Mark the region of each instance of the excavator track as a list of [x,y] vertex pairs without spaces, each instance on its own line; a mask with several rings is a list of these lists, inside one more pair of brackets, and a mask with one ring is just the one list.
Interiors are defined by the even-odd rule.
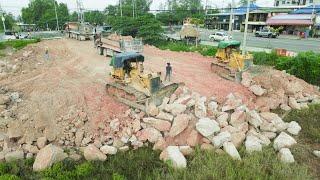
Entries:
[[118,101],[127,105],[131,107],[145,111],[146,104],[149,98],[143,93],[138,91],[132,87],[122,84],[114,82],[115,83],[110,83],[106,84],[106,92],[110,95],[116,98],[117,98]]
[[211,68],[212,72],[213,72],[219,75],[219,76],[228,80],[235,81],[235,70],[231,69],[228,65],[229,64],[220,63],[216,61],[215,61],[211,63]]

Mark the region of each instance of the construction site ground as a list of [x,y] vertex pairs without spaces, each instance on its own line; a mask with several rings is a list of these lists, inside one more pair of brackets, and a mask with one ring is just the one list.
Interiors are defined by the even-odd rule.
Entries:
[[[36,60],[43,64],[36,69],[27,71],[18,75],[2,81],[1,84],[6,85],[11,89],[20,90],[28,100],[27,107],[22,111],[33,112],[39,116],[33,118],[42,121],[55,123],[54,121],[65,112],[68,107],[75,106],[80,109],[85,108],[93,126],[104,119],[112,119],[125,111],[126,107],[117,102],[106,94],[105,89],[105,83],[109,81],[108,74],[111,69],[109,65],[110,58],[99,56],[91,41],[81,42],[75,40],[65,39],[59,40],[44,41],[34,45],[36,53],[40,57]],[[210,68],[211,58],[202,56],[195,53],[184,53],[165,51],[160,50],[150,46],[145,46],[144,53],[146,58],[145,63],[145,69],[157,72],[161,70],[163,75],[167,61],[173,65],[173,74],[172,81],[183,82],[193,90],[209,97],[213,95],[221,102],[226,96],[232,92],[241,95],[247,101],[255,96],[248,89],[239,84],[223,79],[211,72]],[[49,61],[45,61],[44,54],[46,46],[49,50]]]

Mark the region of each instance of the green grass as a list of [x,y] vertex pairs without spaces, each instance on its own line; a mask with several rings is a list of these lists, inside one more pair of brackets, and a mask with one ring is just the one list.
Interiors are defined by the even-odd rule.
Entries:
[[198,52],[204,56],[213,56],[216,54],[217,48],[215,47],[210,46],[198,45],[197,47],[194,45],[188,45],[182,42],[163,42],[156,45],[159,49],[165,50],[169,50],[179,52]]
[[35,43],[40,42],[40,39],[33,39],[31,40],[15,40],[3,42],[0,42],[0,50],[2,50],[6,48],[7,47],[11,47],[17,50],[19,50],[23,48],[29,44],[31,44]]
[[159,160],[159,156],[160,152],[154,151],[150,148],[142,148],[122,153],[112,156],[108,156],[107,161],[103,162],[88,162],[83,160],[76,162],[67,159],[40,173],[36,173],[32,171],[33,160],[28,160],[10,163],[0,163],[0,179],[65,179],[82,179],[86,180],[97,179],[127,180],[144,179],[166,179],[170,180],[181,179],[266,179],[270,180],[288,179],[315,179],[320,178],[319,158],[315,158],[311,153],[318,145],[320,137],[320,128],[319,124],[320,120],[319,114],[320,110],[320,105],[312,105],[309,109],[305,109],[298,111],[292,111],[283,119],[288,122],[295,120],[302,126],[302,131],[298,137],[295,137],[299,143],[290,149],[295,157],[296,162],[292,164],[285,164],[278,161],[277,154],[271,146],[264,148],[262,152],[258,152],[251,154],[247,154],[242,146],[239,151],[242,157],[241,161],[232,160],[227,154],[218,154],[212,151],[201,151],[197,148],[194,154],[188,158],[188,163],[187,168],[178,170],[171,168],[169,163],[166,163]]

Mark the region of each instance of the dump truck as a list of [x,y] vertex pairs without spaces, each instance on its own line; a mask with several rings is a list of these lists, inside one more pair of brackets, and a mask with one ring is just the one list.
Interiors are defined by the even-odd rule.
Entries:
[[196,25],[192,24],[190,18],[186,18],[188,19],[184,20],[184,23],[181,30],[179,34],[180,34],[180,39],[188,43],[199,43],[200,41],[200,32],[197,30]]
[[126,52],[132,52],[141,53],[143,50],[143,44],[142,39],[136,38],[131,37],[133,36],[122,36],[115,33],[116,34],[112,34],[107,37],[103,37],[100,35],[95,41],[96,46],[100,55],[103,55],[112,57],[114,54]]
[[94,34],[93,29],[94,29],[92,25],[91,25],[87,22],[79,23],[81,22],[69,22],[65,24],[65,33],[66,37],[76,39],[80,41],[84,40],[88,40],[92,39],[92,38]]
[[151,103],[157,106],[161,105],[164,97],[170,97],[176,90],[181,84],[173,83],[168,85],[164,85],[161,80],[161,72],[149,72],[144,70],[143,64],[145,59],[143,55],[139,53],[133,52],[126,52],[113,55],[110,66],[112,66],[112,70],[110,74],[112,82],[106,84],[106,90],[108,94],[114,97],[120,102],[125,104],[133,108],[143,110],[141,111],[146,111],[146,109]]
[[240,47],[241,43],[239,41],[231,40],[229,41],[220,41],[218,45],[218,49],[213,61],[211,64],[211,69],[213,72],[226,79],[239,82],[241,80],[242,72],[246,71],[253,63],[253,57],[252,55],[247,53],[246,55],[241,54]]

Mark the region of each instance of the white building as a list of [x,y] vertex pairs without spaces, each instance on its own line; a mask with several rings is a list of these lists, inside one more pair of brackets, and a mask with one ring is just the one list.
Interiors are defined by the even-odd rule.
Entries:
[[275,0],[274,5],[276,7],[284,7],[301,6],[306,6],[313,5],[313,3],[318,4],[320,4],[320,0]]

